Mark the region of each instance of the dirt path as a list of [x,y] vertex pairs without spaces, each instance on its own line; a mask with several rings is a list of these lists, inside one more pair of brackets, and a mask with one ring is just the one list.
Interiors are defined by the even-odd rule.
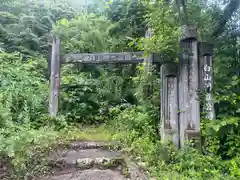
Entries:
[[50,154],[49,159],[49,165],[52,170],[47,176],[38,178],[36,179],[45,180],[149,180],[139,169],[134,163],[128,160],[122,153],[115,151],[110,150],[110,145],[106,143],[102,142],[89,142],[75,141],[65,148],[61,148],[54,152]]

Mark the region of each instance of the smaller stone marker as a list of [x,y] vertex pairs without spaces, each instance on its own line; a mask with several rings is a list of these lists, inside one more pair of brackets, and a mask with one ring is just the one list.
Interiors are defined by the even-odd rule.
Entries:
[[161,126],[160,130],[161,134],[161,139],[163,142],[170,141],[178,148],[179,148],[179,135],[178,108],[178,93],[177,72],[177,68],[176,64],[172,63],[164,63],[161,67],[161,122]]
[[206,119],[211,120],[215,119],[215,112],[213,98],[212,90],[213,86],[213,65],[212,60],[213,48],[212,44],[204,43],[206,42],[203,42],[199,43],[199,63],[200,67],[199,68],[200,84],[200,88],[204,93],[204,102],[202,112],[203,110]]

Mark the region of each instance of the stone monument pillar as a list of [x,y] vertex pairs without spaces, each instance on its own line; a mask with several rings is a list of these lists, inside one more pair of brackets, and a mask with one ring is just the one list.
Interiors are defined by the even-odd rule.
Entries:
[[182,29],[182,35],[180,39],[180,46],[179,69],[179,117],[180,139],[180,148],[184,147],[184,142],[187,140],[191,140],[195,141],[195,145],[199,148],[201,147],[200,134],[200,104],[198,92],[199,90],[199,75],[198,68],[199,70],[198,59],[198,50],[197,31],[195,27],[188,26],[184,26]]

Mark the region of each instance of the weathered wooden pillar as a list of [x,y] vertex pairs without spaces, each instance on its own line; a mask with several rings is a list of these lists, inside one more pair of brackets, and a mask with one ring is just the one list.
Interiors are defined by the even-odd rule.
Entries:
[[179,132],[178,111],[178,97],[177,99],[178,94],[177,73],[177,68],[176,64],[170,63],[164,63],[161,67],[161,125],[160,129],[161,135],[161,139],[163,142],[170,141],[178,148],[179,148]]
[[199,87],[198,58],[198,51],[197,44],[198,46],[197,35],[197,31],[195,27],[185,26],[182,29],[182,36],[180,40],[180,46],[179,69],[179,107],[180,141],[180,148],[184,147],[184,142],[187,140],[195,140],[195,145],[200,148],[201,144],[200,137],[200,104],[198,94]]
[[60,87],[60,39],[53,37],[52,52],[51,63],[51,67],[50,86],[50,91],[49,108],[49,112],[50,116],[55,117],[57,116],[58,108],[59,95]]
[[50,44],[48,47],[48,60],[47,58],[48,66],[48,80],[50,83],[51,69],[51,65],[52,51],[52,47]]
[[[152,54],[148,54],[144,59],[145,71],[147,73],[151,72],[153,61],[153,56]],[[152,38],[153,34],[153,33],[151,28],[148,28],[145,34],[145,38]]]
[[211,120],[215,119],[215,112],[213,98],[212,90],[213,86],[213,65],[212,60],[213,50],[213,46],[214,45],[203,42],[200,42],[199,45],[199,74],[200,88],[204,93],[204,102],[202,112],[203,110],[205,118]]
[[[144,59],[144,72],[146,77],[148,77],[150,74],[152,70],[153,62],[153,56],[151,53],[150,55],[148,51],[147,53],[148,53]],[[144,97],[149,98],[152,94],[152,84],[149,84],[145,86],[143,90],[144,91],[143,94],[144,92]],[[145,38],[151,38],[153,34],[151,28],[148,28],[145,34]]]

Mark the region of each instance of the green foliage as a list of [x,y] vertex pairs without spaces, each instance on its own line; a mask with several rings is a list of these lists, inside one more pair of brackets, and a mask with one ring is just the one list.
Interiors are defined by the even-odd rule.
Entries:
[[[90,124],[94,122],[100,123],[105,121],[106,118],[103,115],[107,116],[109,106],[124,103],[130,103],[135,104],[136,102],[135,98],[138,96],[133,93],[133,90],[156,79],[151,76],[143,82],[143,73],[139,71],[142,79],[135,77],[135,66],[125,66],[123,65],[117,69],[109,66],[79,65],[81,66],[70,65],[62,66],[61,85],[62,83],[61,104],[62,113],[67,116],[70,121],[84,122]],[[93,14],[83,14],[70,21],[63,19],[58,22],[53,31],[55,35],[59,36],[62,40],[62,44],[64,44],[62,51],[66,53],[110,51],[110,52],[121,47],[121,40],[114,36],[111,36],[111,29],[115,27],[115,25],[102,16],[98,16]],[[155,90],[157,86],[154,86]]]
[[0,55],[0,93],[1,128],[7,127],[12,123],[22,124],[26,122],[30,123],[32,121],[40,117],[42,113],[46,112],[46,110],[48,95],[47,84],[45,80],[43,75],[39,74],[39,72],[42,72],[44,61],[40,59],[36,61],[29,59],[28,62],[24,62],[21,56],[22,55],[18,53],[10,54],[2,52]]
[[166,56],[166,58],[170,58],[173,62],[177,59],[178,48],[179,26],[177,25],[176,18],[176,13],[167,4],[162,1],[160,3],[159,1],[159,6],[155,6],[153,5],[150,9],[149,13],[146,16],[146,21],[149,28],[151,28],[152,34],[153,34],[151,38],[144,38],[142,37],[134,41],[129,45],[136,45],[138,49],[144,50],[149,53],[159,53],[163,56]]
[[223,161],[217,156],[213,156],[203,155],[194,149],[188,146],[187,145],[184,149],[178,152],[173,151],[169,154],[170,158],[169,156],[170,161],[164,164],[160,162],[160,167],[159,165],[160,170],[167,171],[173,171],[181,175],[180,177],[184,179],[217,179],[237,179],[239,178],[237,174],[236,167],[239,168],[239,166],[237,167],[235,163],[236,159],[229,161]]
[[[139,161],[144,162],[152,174],[158,179],[239,179],[240,173],[239,155],[240,151],[239,110],[240,105],[239,86],[239,40],[234,33],[238,31],[237,25],[238,13],[227,25],[227,31],[214,41],[215,98],[215,103],[218,120],[211,122],[202,120],[202,132],[204,140],[202,154],[188,146],[179,152],[170,145],[164,145],[159,142],[159,93],[160,88],[158,75],[154,70],[152,74],[145,74],[143,66],[125,65],[115,67],[88,65],[63,65],[61,73],[61,86],[60,117],[52,118],[47,116],[48,86],[46,79],[46,59],[41,57],[47,55],[52,34],[61,37],[62,53],[79,53],[129,51],[135,48],[151,53],[156,52],[173,61],[177,60],[178,51],[179,23],[175,7],[161,0],[157,5],[151,3],[147,5],[136,1],[113,1],[105,10],[101,0],[101,11],[89,8],[84,14],[78,3],[74,5],[61,2],[45,1],[43,5],[37,1],[27,4],[19,0],[5,1],[0,1],[0,136],[0,155],[7,163],[13,179],[31,178],[34,173],[44,170],[43,166],[45,162],[43,150],[51,150],[52,144],[60,135],[61,129],[66,138],[95,139],[106,138],[104,133],[100,134],[90,131],[85,134],[77,128],[69,127],[69,123],[99,124],[108,121],[113,127],[115,139],[121,142],[126,152],[133,156]],[[201,1],[189,1],[187,10],[189,14],[189,22],[197,26],[201,41],[209,40],[216,23],[222,12],[218,5],[207,5]],[[154,31],[153,37],[149,39],[143,37],[147,25]],[[146,91],[150,86],[153,92],[150,96],[146,98]],[[126,46],[128,42],[133,48]]]
[[114,132],[113,139],[119,141],[124,149],[125,152],[130,154],[136,158],[140,161],[146,162],[150,165],[157,165],[153,162],[157,162],[159,159],[163,159],[165,158],[161,151],[161,147],[157,146],[159,144],[157,136],[157,132],[156,130],[158,125],[157,120],[153,111],[151,107],[139,106],[124,107],[126,108],[119,107],[115,107],[110,110],[110,118],[113,119],[110,127],[114,129],[111,130]]
[[[235,74],[239,74],[238,73],[237,67],[235,70],[235,66],[230,70],[226,71],[220,64],[216,69],[216,74],[218,75],[219,73],[219,77],[216,77],[216,89],[215,93],[216,99],[216,108],[218,115],[219,118],[222,118],[226,116],[239,116],[240,112],[240,97],[239,92],[240,82],[240,78]],[[229,62],[225,63],[228,64],[232,67],[232,63],[236,63],[236,59],[228,58]],[[222,56],[219,60],[218,64],[219,63],[220,63],[227,60],[227,57]],[[228,78],[227,79],[225,75],[223,78],[222,74],[223,72],[228,74]]]
[[206,144],[205,142],[204,150],[207,154],[208,153],[219,155],[224,159],[234,158],[239,156],[240,151],[239,126],[239,117],[224,117],[226,118],[222,118],[219,120],[211,122],[205,122],[205,128],[203,128],[204,135]]
[[[149,83],[149,80],[152,80],[153,76],[149,76],[148,80],[142,81],[144,79],[141,70],[136,73],[141,73],[141,77],[132,72],[134,65],[130,66],[124,66],[120,69],[116,69],[112,67],[97,67],[93,65],[83,66],[65,65],[62,69],[62,78],[61,80],[62,88],[60,109],[63,114],[68,117],[69,120],[74,121],[88,123],[87,124],[104,122],[108,117],[108,109],[112,106],[119,105],[123,107],[128,104],[136,104],[141,101],[139,98],[144,96],[142,87]],[[159,98],[159,91],[156,91],[156,95],[152,96],[152,99]],[[158,83],[153,87],[157,89]],[[159,101],[157,101],[156,106],[159,106]],[[134,95],[134,90],[136,92]],[[91,72],[88,70],[91,69]]]
[[73,53],[94,52],[111,52],[115,50],[117,46],[121,43],[121,39],[117,39],[113,36],[111,36],[110,32],[116,25],[112,23],[106,17],[102,16],[98,16],[93,14],[88,14],[84,13],[69,21],[66,19],[61,19],[54,28],[53,33],[58,36],[62,39],[63,48],[63,52],[68,53],[75,52]]
[[[143,132],[145,132],[144,135],[148,134],[149,137],[153,137],[155,136],[155,132],[156,126],[153,125],[156,125],[154,118],[153,118],[148,114],[144,112],[146,112],[146,108],[144,107],[138,107],[138,105],[135,109],[135,107],[130,107],[124,110],[118,115],[114,121],[115,124],[116,122],[116,127],[123,128],[118,130],[122,131],[120,130],[124,131],[124,129],[129,131],[134,130],[136,135],[136,137],[138,137],[142,136]],[[114,108],[110,110],[110,114],[111,112],[112,111],[116,111]]]
[[1,163],[7,163],[2,165],[9,167],[7,169],[12,179],[18,179],[31,178],[34,174],[38,173],[42,173],[46,168],[45,163],[46,165],[45,157],[41,150],[46,148],[50,148],[52,143],[55,141],[58,136],[58,132],[53,131],[51,128],[41,128],[38,130],[34,130],[28,127],[20,126],[16,126],[9,128],[2,128],[0,134],[0,149]]
[[39,56],[38,61],[34,59],[29,59],[25,62],[20,53],[11,53],[0,52],[0,111],[0,148],[1,164],[8,167],[7,169],[12,176],[13,179],[20,179],[27,176],[31,176],[33,172],[37,172],[43,163],[41,154],[38,152],[40,147],[48,147],[49,141],[53,141],[58,133],[48,128],[41,128],[38,130],[34,130],[33,127],[38,127],[43,125],[36,122],[37,119],[40,119],[43,115],[47,113],[47,103],[48,95],[47,84],[44,77],[45,60]]
[[[113,67],[104,66],[84,65],[77,66],[73,65],[67,65],[62,67],[61,84],[62,84],[61,103],[60,107],[62,113],[71,121],[83,122],[90,124],[94,122],[97,123],[104,122],[106,118],[102,116],[106,114],[109,105],[123,102],[128,95],[129,81],[129,74],[131,67],[123,67],[122,70],[115,71]],[[63,46],[62,52],[66,53],[75,52],[73,53],[86,52],[111,52],[120,50],[122,42],[121,39],[117,39],[117,36],[112,36],[111,31],[116,25],[103,16],[99,16],[92,14],[83,13],[70,21],[66,19],[61,19],[56,25],[53,30],[53,33],[61,38]]]
[[[34,174],[44,170],[45,161],[42,152],[42,148],[48,148],[58,135],[58,132],[52,129],[58,130],[66,127],[66,121],[59,118],[57,119],[52,119],[47,116],[48,96],[48,84],[45,79],[44,74],[46,67],[46,60],[39,56],[37,61],[33,58],[31,59],[23,60],[21,53],[11,53],[1,52],[0,55],[0,132],[0,158],[1,156],[0,164],[7,167],[7,170],[12,179],[18,179],[29,178]],[[52,128],[48,128],[47,126],[51,126]]]
[[[160,97],[160,93],[161,89],[159,88],[160,86],[160,82],[159,73],[156,72],[156,70],[155,66],[152,66],[147,75],[146,73],[144,64],[141,64],[137,66],[136,76],[132,77],[132,81],[133,81],[135,95],[138,100],[139,104],[145,104],[149,103],[157,108],[160,107],[160,100],[159,102]],[[150,92],[148,92],[148,87],[150,88]]]
[[[228,134],[226,146],[231,147],[228,152],[233,158],[229,160],[223,160],[217,153],[220,144],[218,136],[222,135],[223,133],[219,133],[220,128],[217,128],[217,124],[221,124],[221,129],[230,124],[230,122],[233,124],[237,123],[233,119],[227,122],[222,121],[213,125],[207,124],[207,128],[204,132],[204,136],[206,137],[206,148],[204,145],[204,154],[192,148],[191,143],[187,144],[183,150],[177,150],[170,144],[162,144],[156,137],[156,131],[157,126],[154,126],[155,122],[155,118],[149,114],[149,108],[136,106],[138,107],[130,107],[124,110],[118,108],[114,108],[110,111],[115,119],[113,122],[117,124],[114,125],[114,135],[113,139],[120,141],[124,151],[135,158],[140,164],[144,164],[154,177],[158,179],[198,179],[202,180],[209,179],[227,179],[231,180],[238,179],[240,171],[239,172],[240,165],[238,162],[238,155],[239,147],[238,149],[239,140],[232,134]],[[213,138],[217,136],[217,140]],[[215,147],[217,143],[218,148]],[[210,139],[213,142],[209,142]]]
[[71,18],[75,12],[75,10],[67,5],[63,2],[53,3],[55,2],[46,2],[46,4],[41,4],[36,0],[26,4],[26,3],[22,1],[15,0],[8,3],[3,4],[0,9],[0,48],[8,52],[12,52],[17,51],[23,53],[27,55],[36,55],[40,53],[44,54],[48,54],[48,49],[51,42],[50,33],[52,29],[53,23],[62,18]]
[[137,0],[127,1],[129,0],[115,0],[111,1],[105,0],[94,0],[93,3],[89,4],[88,12],[96,14],[105,16],[112,22],[116,24],[116,26],[112,28],[111,33],[111,35],[113,35],[117,37],[117,39],[121,39],[122,44],[121,48],[125,51],[131,50],[133,48],[128,47],[127,44],[133,40],[131,39],[138,38],[144,36],[146,28],[145,14],[146,15],[148,10],[149,9],[145,7],[143,3],[139,3],[139,1]]
[[[74,68],[69,69],[68,67],[64,67],[62,73],[63,71],[62,81],[61,79],[62,85],[61,101],[62,103],[60,105],[61,113],[65,114],[69,121],[76,121],[91,124],[94,119],[94,117],[93,116],[97,114],[100,107],[100,106],[96,90],[99,81],[91,78],[91,74],[84,73],[79,71],[78,70],[74,71]],[[67,74],[65,74],[65,70],[67,70]],[[99,122],[102,122],[100,118]],[[75,105],[78,104],[77,106]]]
[[127,1],[129,0],[114,0],[113,2],[109,3],[109,5],[106,9],[105,11],[106,15],[111,21],[116,22],[118,23],[118,27],[115,28],[114,31],[115,34],[121,34],[125,36],[125,37],[129,37],[134,38],[144,36],[146,28],[145,25],[145,16],[147,12],[147,9],[137,0]]

